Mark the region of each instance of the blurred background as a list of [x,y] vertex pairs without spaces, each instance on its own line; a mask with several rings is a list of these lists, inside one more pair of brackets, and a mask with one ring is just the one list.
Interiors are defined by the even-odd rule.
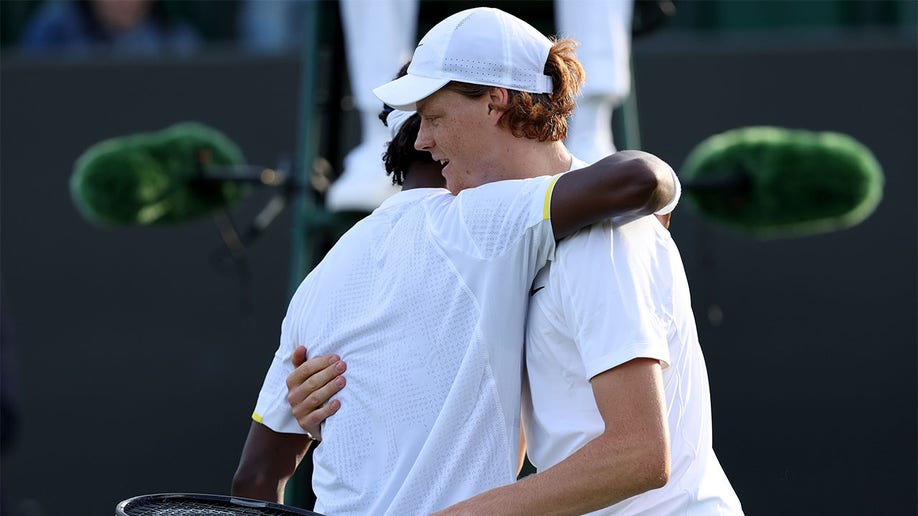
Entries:
[[[2,460],[0,494],[3,515],[111,514],[117,502],[136,495],[161,492],[228,493],[261,382],[274,351],[289,295],[330,243],[361,214],[328,215],[321,209],[325,187],[340,172],[343,155],[357,143],[359,128],[349,88],[338,5],[327,0],[87,1],[0,1],[0,276],[2,280]],[[684,208],[675,213],[671,229],[684,257],[712,387],[715,449],[748,514],[916,514],[916,471],[918,224],[915,199],[918,192],[918,3],[913,0],[730,1],[668,1],[666,20],[633,39],[634,88],[629,111],[615,113],[620,147],[642,147],[678,167],[694,146],[709,135],[749,124],[848,133],[873,151],[886,175],[883,200],[873,215],[854,228],[810,237],[758,240],[715,225]],[[212,219],[205,218],[173,227],[102,228],[80,217],[67,188],[75,160],[88,146],[107,138],[162,128],[185,119],[216,127],[240,145],[249,163],[270,166],[294,164],[310,185],[303,198],[231,258]],[[497,6],[520,16],[547,33],[554,33],[551,1],[421,1],[418,34],[452,12],[479,5]],[[228,215],[245,228],[275,194],[258,188]]]

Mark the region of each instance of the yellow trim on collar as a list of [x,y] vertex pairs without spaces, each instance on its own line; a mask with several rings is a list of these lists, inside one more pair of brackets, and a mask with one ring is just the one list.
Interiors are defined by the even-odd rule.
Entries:
[[257,412],[253,412],[252,417],[253,420],[258,423],[263,423],[263,419],[261,415],[260,416]]

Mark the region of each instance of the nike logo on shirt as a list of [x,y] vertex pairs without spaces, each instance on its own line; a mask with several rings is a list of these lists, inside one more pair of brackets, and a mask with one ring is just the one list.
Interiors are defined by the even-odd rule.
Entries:
[[541,286],[537,288],[533,287],[531,288],[529,293],[530,297],[534,296],[535,293],[544,288],[546,288],[543,286]]

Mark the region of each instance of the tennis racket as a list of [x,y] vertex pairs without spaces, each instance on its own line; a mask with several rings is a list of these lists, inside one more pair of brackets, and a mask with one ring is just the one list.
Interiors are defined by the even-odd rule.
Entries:
[[220,495],[177,493],[164,493],[137,496],[120,502],[116,507],[115,516],[236,516],[240,515],[253,516],[288,516],[292,515],[323,516],[317,513],[307,510],[264,501]]

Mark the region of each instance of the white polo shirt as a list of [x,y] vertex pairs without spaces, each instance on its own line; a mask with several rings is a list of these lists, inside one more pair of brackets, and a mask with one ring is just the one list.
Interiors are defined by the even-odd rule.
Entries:
[[534,282],[527,327],[526,360],[528,388],[523,395],[523,415],[529,458],[539,470],[547,469],[566,458],[605,430],[589,381],[593,376],[638,357],[658,359],[664,366],[663,377],[671,443],[671,475],[667,486],[638,495],[593,514],[711,515],[742,514],[741,506],[712,449],[712,420],[708,378],[691,307],[689,289],[681,258],[669,232],[652,216],[622,224],[609,221],[581,230],[559,243],[554,261],[541,271]]
[[281,341],[256,404],[254,419],[279,432],[302,433],[288,407],[285,378],[293,369],[289,358],[296,345],[306,345],[310,356],[337,353],[349,364],[348,386],[337,395],[342,408],[323,424],[323,443],[315,449],[313,487],[318,499],[315,511],[333,515],[426,514],[516,479],[523,334],[530,285],[537,272],[553,254],[555,245],[549,217],[550,194],[557,176],[525,180],[495,182],[453,196],[443,189],[418,189],[398,193],[346,233],[296,290],[283,323]]

